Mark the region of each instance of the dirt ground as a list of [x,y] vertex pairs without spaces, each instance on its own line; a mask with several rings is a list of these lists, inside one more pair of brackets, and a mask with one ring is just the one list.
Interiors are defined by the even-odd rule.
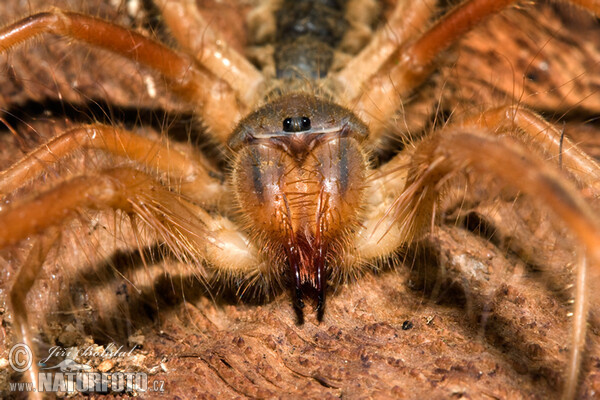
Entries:
[[[63,232],[60,248],[52,251],[27,301],[31,324],[39,332],[37,354],[46,354],[51,346],[83,350],[91,347],[99,351],[114,345],[135,350],[120,358],[82,357],[76,361],[93,367],[96,372],[147,372],[150,388],[162,388],[164,398],[270,398],[545,399],[560,397],[571,340],[569,332],[574,264],[578,247],[564,227],[545,210],[543,202],[509,193],[500,196],[472,181],[474,195],[462,202],[463,183],[451,190],[441,209],[438,226],[423,240],[407,246],[354,281],[330,288],[323,320],[318,322],[310,304],[305,310],[305,322],[298,325],[288,290],[275,293],[267,299],[239,298],[228,288],[208,287],[194,278],[194,271],[165,255],[151,237],[145,239],[140,253],[124,215],[84,213]],[[561,127],[593,156],[600,157],[597,115],[600,111],[600,27],[596,21],[567,7],[527,5],[508,10],[465,38],[447,57],[425,93],[407,101],[407,123],[429,129],[435,107],[443,118],[504,103],[518,102],[538,111]],[[167,128],[174,141],[207,141],[192,110],[169,93],[161,80],[133,63],[54,38],[44,38],[2,57],[0,67],[0,117],[20,134],[14,135],[0,123],[0,171],[27,151],[70,126],[95,121],[120,124],[155,139]],[[11,282],[27,254],[30,243],[0,250],[0,394],[19,398],[8,386],[20,377],[8,367],[8,353],[16,337],[8,297]],[[126,8],[133,3],[71,1],[66,5],[169,40],[151,10]],[[589,399],[600,397],[600,327],[594,306],[600,301],[591,289],[591,315],[578,398]],[[246,43],[243,16],[252,3],[228,1],[197,1],[229,41],[242,51]],[[99,154],[81,154],[69,161],[56,175],[69,176],[112,161]],[[16,0],[0,3],[0,22],[4,24],[39,8],[33,0],[25,8]],[[155,393],[129,388],[126,393],[109,393],[104,396],[154,398]],[[61,397],[101,397],[97,394],[57,393]],[[56,181],[50,177],[33,190],[39,191]],[[220,150],[205,149],[221,164]]]

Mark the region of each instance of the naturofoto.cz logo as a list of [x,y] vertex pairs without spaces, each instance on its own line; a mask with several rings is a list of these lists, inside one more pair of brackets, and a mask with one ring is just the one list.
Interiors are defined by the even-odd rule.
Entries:
[[[50,348],[50,355],[38,363],[37,385],[31,382],[9,382],[10,390],[14,392],[50,392],[71,393],[75,392],[86,393],[125,393],[148,392],[164,392],[164,381],[154,380],[148,386],[148,375],[143,372],[94,372],[91,366],[84,363],[78,363],[75,359],[82,354],[91,355],[102,358],[115,358],[132,352],[135,348],[126,353],[121,351],[113,345],[108,345],[107,349],[93,352],[90,347],[81,351],[56,347]],[[11,348],[9,354],[9,365],[16,372],[25,373],[33,367],[33,353],[27,344],[19,343]],[[65,357],[62,361],[50,365],[49,360],[54,356],[59,354]]]

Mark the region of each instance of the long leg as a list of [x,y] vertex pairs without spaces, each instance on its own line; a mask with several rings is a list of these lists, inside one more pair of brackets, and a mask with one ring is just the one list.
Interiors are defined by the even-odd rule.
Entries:
[[196,201],[212,203],[218,200],[222,193],[223,188],[218,179],[214,178],[217,174],[209,168],[207,163],[198,156],[194,159],[162,144],[117,128],[103,125],[91,125],[72,129],[54,138],[29,154],[6,170],[0,173],[0,198],[23,185],[29,180],[41,175],[48,165],[70,156],[80,149],[96,149],[137,162],[149,169],[161,174],[166,174],[169,180],[180,186],[180,190],[189,195]]
[[[27,237],[40,233],[42,234],[30,253],[28,259],[19,271],[11,289],[10,296],[15,316],[15,325],[20,341],[32,347],[32,340],[27,318],[26,297],[40,271],[46,256],[58,237],[61,224],[80,209],[119,209],[139,218],[154,230],[160,239],[166,243],[177,258],[194,269],[194,273],[201,278],[205,277],[202,260],[206,260],[211,265],[215,265],[220,274],[227,278],[251,278],[257,275],[261,264],[256,251],[230,221],[214,218],[203,210],[182,200],[175,194],[162,188],[160,183],[147,174],[128,168],[118,168],[104,171],[101,175],[76,177],[32,199],[15,204],[0,212],[0,248],[15,244]],[[26,378],[37,387],[37,370],[35,366],[28,372]]]
[[[118,209],[139,217],[158,232],[162,240],[173,249],[174,253],[186,254],[193,258],[204,252],[201,242],[210,241],[216,247],[221,242],[208,231],[218,231],[221,225],[206,212],[182,199],[175,193],[170,191],[148,174],[129,168],[124,167],[107,170],[96,176],[80,176],[67,181],[48,191],[43,193],[32,199],[12,204],[0,212],[0,248],[17,243],[29,236],[43,232],[49,228],[60,224],[78,209]],[[189,236],[188,241],[180,241],[185,236]],[[225,270],[235,268],[227,266]]]
[[365,83],[370,77],[402,43],[419,33],[419,29],[427,23],[435,7],[434,1],[428,0],[421,1],[399,1],[385,27],[377,32],[369,43],[356,57],[351,60],[343,70],[333,76],[338,81],[344,93],[344,98],[353,99],[359,95]]
[[600,166],[594,160],[567,138],[554,126],[532,111],[520,106],[505,106],[485,111],[452,124],[465,128],[474,128],[478,129],[485,128],[491,133],[500,134],[508,134],[516,137],[523,142],[539,145],[544,153],[556,161],[563,168],[584,185],[593,189],[597,195],[600,183]]
[[[14,326],[15,330],[19,336],[20,342],[26,345],[31,351],[35,348],[28,322],[26,302],[27,293],[29,292],[41,270],[44,261],[48,253],[53,246],[59,235],[58,230],[52,229],[47,234],[35,241],[24,264],[20,268],[10,291],[10,297],[11,305],[14,311]],[[32,383],[33,387],[38,388],[38,382],[37,365],[33,361],[31,367],[25,372],[27,381]],[[41,398],[41,394],[34,391],[34,398]]]
[[[514,188],[534,198],[540,199],[563,221],[585,247],[590,260],[595,263],[600,260],[600,226],[594,213],[580,195],[574,185],[561,176],[555,167],[529,155],[516,143],[511,142],[509,138],[485,136],[471,128],[448,128],[417,144],[409,161],[406,155],[401,155],[387,165],[385,173],[396,177],[379,176],[383,186],[391,184],[392,188],[387,191],[392,195],[399,194],[391,204],[377,198],[376,203],[381,203],[376,212],[379,217],[377,224],[370,225],[369,232],[361,234],[359,252],[370,258],[389,253],[386,247],[394,248],[418,238],[429,229],[434,208],[446,181],[461,171],[479,172],[483,175],[500,179],[505,186]],[[401,236],[387,233],[394,225],[402,225]],[[381,243],[378,249],[368,248],[374,241]],[[405,183],[404,189],[399,191],[397,185]],[[408,168],[408,172],[396,172]]]
[[226,81],[236,93],[237,97],[243,101],[245,105],[249,107],[256,102],[257,90],[263,79],[262,74],[244,57],[228,45],[211,28],[199,12],[197,2],[188,0],[159,0],[158,4],[165,22],[169,27],[172,34],[183,47],[215,75]]
[[134,32],[109,22],[77,13],[53,9],[47,12],[38,13],[0,29],[0,49],[6,51],[20,43],[45,33],[53,33],[90,44],[107,50],[138,62],[159,72],[170,82],[172,90],[193,104],[197,104],[200,114],[211,133],[213,133],[223,144],[245,111],[229,84],[219,78],[189,57],[174,51],[161,44]]
[[[463,171],[473,172],[480,176],[492,177],[499,180],[505,186],[515,188],[532,198],[536,198],[551,209],[570,230],[582,245],[584,258],[578,264],[579,271],[576,285],[578,294],[573,324],[574,340],[568,367],[567,379],[563,394],[564,398],[572,398],[576,389],[577,375],[580,369],[583,340],[587,319],[587,307],[584,303],[587,270],[593,279],[600,279],[600,224],[594,213],[571,183],[562,177],[556,168],[530,155],[519,145],[508,138],[496,137],[481,134],[481,130],[462,128],[449,128],[440,131],[436,134],[417,144],[409,164],[410,168],[407,174],[387,179],[396,184],[406,180],[405,188],[390,205],[389,201],[374,209],[372,218],[376,218],[376,223],[369,224],[359,235],[357,250],[364,258],[375,258],[405,243],[416,239],[428,231],[435,212],[435,208],[448,179]],[[390,162],[390,172],[407,164],[406,155]],[[588,271],[588,265],[594,267]]]
[[[491,15],[500,11],[516,1],[514,0],[467,0],[445,16],[414,42],[399,44],[395,51],[377,71],[373,73],[363,86],[364,90],[349,102],[352,108],[369,124],[374,141],[378,140],[385,127],[385,122],[389,120],[400,107],[404,98],[424,81],[431,71],[434,61],[440,53],[459,40],[462,36]],[[600,15],[600,2],[592,0],[570,0],[574,3],[585,7],[596,15]],[[353,76],[354,70],[344,71],[342,75]]]

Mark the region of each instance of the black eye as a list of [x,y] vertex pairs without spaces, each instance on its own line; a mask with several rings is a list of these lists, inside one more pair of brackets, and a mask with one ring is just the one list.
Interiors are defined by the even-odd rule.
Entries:
[[293,126],[294,125],[293,122],[292,118],[285,118],[283,122],[283,131],[286,132],[292,132],[294,131]]
[[307,117],[290,117],[283,120],[283,132],[300,132],[307,131],[311,129],[311,120]]
[[302,131],[310,130],[311,128],[311,122],[309,118],[307,117],[302,117],[301,120],[301,125]]

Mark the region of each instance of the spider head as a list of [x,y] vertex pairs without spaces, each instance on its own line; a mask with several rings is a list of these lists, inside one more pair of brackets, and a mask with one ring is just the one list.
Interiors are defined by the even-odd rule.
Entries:
[[285,259],[289,269],[289,277],[296,301],[296,310],[302,309],[305,291],[315,293],[317,314],[321,317],[324,306],[326,281],[333,269],[341,267],[336,265],[336,254],[348,244],[347,237],[358,225],[362,208],[368,161],[362,144],[368,133],[366,126],[349,111],[338,105],[305,94],[291,94],[269,103],[243,119],[228,143],[235,153],[231,179],[242,221],[253,236],[264,240],[264,246],[275,250],[280,259]]

